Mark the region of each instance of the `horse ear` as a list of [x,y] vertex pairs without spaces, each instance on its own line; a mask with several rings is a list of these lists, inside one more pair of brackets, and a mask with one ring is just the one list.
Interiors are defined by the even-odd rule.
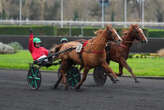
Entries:
[[130,27],[132,29],[134,29],[136,26],[136,24],[131,24]]
[[112,28],[112,25],[110,24],[106,26],[106,30],[107,28],[108,30]]
[[131,24],[130,27],[134,27],[134,24]]
[[140,26],[137,24],[135,24],[135,27],[138,28]]
[[94,34],[97,35],[98,31],[95,31]]
[[137,24],[133,24],[133,28],[134,27],[136,28],[140,26]]

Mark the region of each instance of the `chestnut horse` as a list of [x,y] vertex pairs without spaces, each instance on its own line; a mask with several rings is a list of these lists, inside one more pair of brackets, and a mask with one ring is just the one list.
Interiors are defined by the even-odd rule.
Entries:
[[[77,50],[72,50],[71,52],[67,52],[58,56],[59,59],[61,59],[61,68],[60,73],[62,74],[63,82],[65,86],[65,89],[68,89],[68,86],[66,80],[66,73],[69,68],[74,64],[79,64],[83,66],[84,67],[84,71],[82,75],[82,79],[80,81],[75,87],[75,89],[80,89],[81,86],[86,79],[88,72],[90,69],[100,65],[101,66],[106,70],[107,74],[115,84],[117,77],[116,75],[108,65],[108,64],[106,61],[106,54],[105,50],[106,44],[108,40],[122,40],[120,36],[119,36],[114,28],[113,29],[111,25],[107,26],[106,27],[102,33],[91,39],[87,41],[83,44],[83,48],[81,54],[81,58],[80,60],[80,55],[75,51]],[[72,42],[65,43],[61,45],[59,45],[52,50],[50,51],[56,52],[56,48],[59,51],[61,51],[71,47],[77,47],[77,46],[82,43],[76,41],[72,41]],[[57,80],[58,84],[57,85],[55,84],[54,88],[58,88],[57,87],[60,81],[58,82]]]
[[106,62],[110,62],[111,59],[113,61],[119,63],[119,74],[116,75],[121,76],[123,73],[123,67],[127,69],[131,74],[135,81],[135,82],[139,82],[138,81],[136,78],[136,77],[131,68],[127,63],[126,61],[128,58],[130,48],[135,40],[138,41],[142,42],[147,43],[148,41],[145,35],[144,34],[143,30],[136,24],[137,25],[131,25],[127,31],[125,32],[124,33],[123,38],[122,36],[123,41],[118,45],[117,43],[113,42],[112,42],[109,44],[110,48],[109,52],[107,52],[107,53],[109,57],[108,61]]

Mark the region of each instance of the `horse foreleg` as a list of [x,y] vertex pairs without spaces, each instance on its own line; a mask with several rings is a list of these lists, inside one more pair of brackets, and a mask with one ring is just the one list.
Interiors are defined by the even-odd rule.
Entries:
[[119,66],[119,73],[115,75],[119,76],[122,76],[123,72],[123,67],[120,63]]
[[127,69],[131,74],[137,84],[139,82],[136,77],[131,68],[127,63],[125,59],[122,58],[121,61],[121,65]]
[[81,73],[81,69],[82,70],[84,66],[82,65],[81,65],[79,70]]
[[116,83],[116,81],[118,81],[117,77],[115,73],[113,71],[108,65],[109,64],[105,63],[103,64],[102,65],[102,66],[105,70],[110,79],[114,82],[112,83]]
[[86,68],[85,66],[84,71],[82,75],[82,78],[78,84],[78,85],[74,88],[78,90],[78,88],[79,90],[81,86],[86,79],[89,69],[90,68]]

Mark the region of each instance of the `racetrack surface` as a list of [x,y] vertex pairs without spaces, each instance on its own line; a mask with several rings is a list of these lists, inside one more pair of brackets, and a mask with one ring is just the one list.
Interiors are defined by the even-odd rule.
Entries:
[[40,88],[38,91],[32,90],[27,86],[26,77],[28,71],[14,70],[0,70],[0,110],[164,110],[164,80],[143,79],[139,79],[140,83],[134,83],[133,79],[129,78],[120,78],[120,81],[114,84],[108,79],[104,87],[99,87],[95,86],[95,84],[93,80],[92,75],[88,75],[87,79],[79,92],[75,91],[74,89],[70,89],[67,91],[64,90],[63,86],[61,86],[55,90],[52,89],[53,84],[57,81],[57,74],[52,72],[41,72],[42,76],[42,83]]

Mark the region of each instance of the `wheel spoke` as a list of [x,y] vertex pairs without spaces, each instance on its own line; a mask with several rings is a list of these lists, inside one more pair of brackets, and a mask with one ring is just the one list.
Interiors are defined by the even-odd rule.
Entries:
[[32,79],[33,77],[32,76],[28,76],[28,79]]
[[33,79],[30,84],[31,87],[33,87]]
[[36,80],[40,80],[40,78],[38,77],[33,78]]
[[37,88],[37,81],[35,79],[34,82],[35,88]]

